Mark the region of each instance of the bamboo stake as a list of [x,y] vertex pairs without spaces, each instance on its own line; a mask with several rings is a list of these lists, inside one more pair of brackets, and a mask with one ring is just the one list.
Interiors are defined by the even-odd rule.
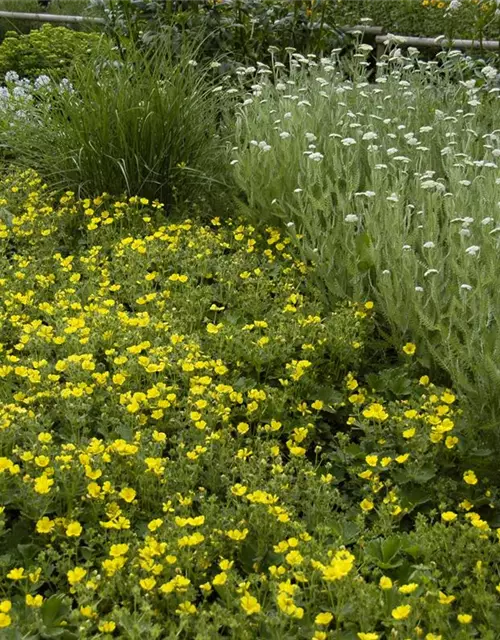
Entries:
[[458,39],[449,40],[444,37],[433,38],[415,37],[392,35],[387,34],[385,35],[377,35],[375,38],[376,43],[381,45],[392,38],[397,42],[400,37],[402,46],[413,46],[417,48],[436,48],[471,49],[469,48],[495,50],[500,49],[500,41],[485,40],[483,41]]
[[71,24],[72,23],[77,24],[86,23],[105,24],[105,20],[103,18],[79,16],[75,16],[51,14],[32,13],[22,12],[0,11],[0,18],[4,18],[16,20],[29,20],[42,22],[67,23]]

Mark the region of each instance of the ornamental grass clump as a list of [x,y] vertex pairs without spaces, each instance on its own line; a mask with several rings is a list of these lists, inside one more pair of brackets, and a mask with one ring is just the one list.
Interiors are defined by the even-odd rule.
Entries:
[[136,194],[149,198],[158,198],[168,206],[179,200],[191,200],[201,196],[208,198],[224,180],[224,159],[223,135],[218,125],[223,107],[221,93],[212,93],[212,68],[195,63],[195,47],[185,44],[181,53],[173,51],[166,37],[150,54],[145,54],[131,43],[121,50],[121,57],[108,40],[103,40],[85,64],[76,64],[68,77],[75,91],[53,95],[51,99],[35,101],[21,126],[6,128],[6,146],[19,164],[34,167],[54,185],[75,190],[82,195],[96,195],[102,192]]
[[457,52],[442,52],[439,61],[421,62],[414,48],[405,53],[394,45],[378,64],[376,82],[368,83],[366,70],[369,45],[360,45],[352,61],[333,57],[319,59],[290,52],[287,67],[278,61],[259,78],[236,112],[236,148],[232,159],[235,179],[244,196],[241,206],[245,215],[285,225],[305,259],[315,265],[325,293],[333,299],[373,297],[386,320],[389,338],[399,344],[406,336],[417,340],[421,361],[446,371],[457,388],[465,392],[469,401],[485,415],[499,415],[500,358],[498,265],[500,234],[500,136],[498,116],[500,95],[495,67],[477,64]]

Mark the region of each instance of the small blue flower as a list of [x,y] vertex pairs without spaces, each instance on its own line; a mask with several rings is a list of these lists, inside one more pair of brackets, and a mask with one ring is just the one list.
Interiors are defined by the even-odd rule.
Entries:
[[5,75],[5,81],[10,82],[15,82],[19,80],[19,75],[14,71],[7,71]]
[[49,77],[46,75],[40,75],[35,79],[34,84],[35,89],[39,89],[41,88],[49,85],[51,81]]

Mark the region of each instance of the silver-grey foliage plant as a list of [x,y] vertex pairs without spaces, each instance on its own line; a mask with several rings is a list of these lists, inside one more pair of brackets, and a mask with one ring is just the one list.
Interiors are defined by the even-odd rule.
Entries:
[[337,54],[321,59],[289,51],[288,65],[277,62],[259,75],[237,110],[237,141],[232,160],[235,179],[244,196],[243,212],[272,224],[285,224],[305,259],[314,265],[325,292],[332,297],[372,298],[385,318],[395,345],[407,338],[417,343],[422,362],[436,364],[447,371],[456,387],[465,391],[475,406],[498,413],[500,405],[500,96],[495,67],[475,63],[456,51],[440,53],[440,61],[421,62],[415,49],[403,52],[397,42],[388,42],[387,55],[379,62],[375,82],[368,82],[366,70],[369,46],[360,44],[351,62],[341,61]]

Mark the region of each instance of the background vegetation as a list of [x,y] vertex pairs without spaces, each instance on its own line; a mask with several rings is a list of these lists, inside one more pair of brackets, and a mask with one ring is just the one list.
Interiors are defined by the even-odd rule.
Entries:
[[444,35],[450,38],[481,39],[489,39],[498,40],[500,33],[500,17],[497,4],[491,0],[461,0],[456,8],[450,8],[450,0],[387,0],[383,1],[373,0],[338,0],[332,9],[332,16],[342,24],[359,24],[362,19],[367,18],[371,19],[371,24],[383,27],[387,32],[427,37]]

